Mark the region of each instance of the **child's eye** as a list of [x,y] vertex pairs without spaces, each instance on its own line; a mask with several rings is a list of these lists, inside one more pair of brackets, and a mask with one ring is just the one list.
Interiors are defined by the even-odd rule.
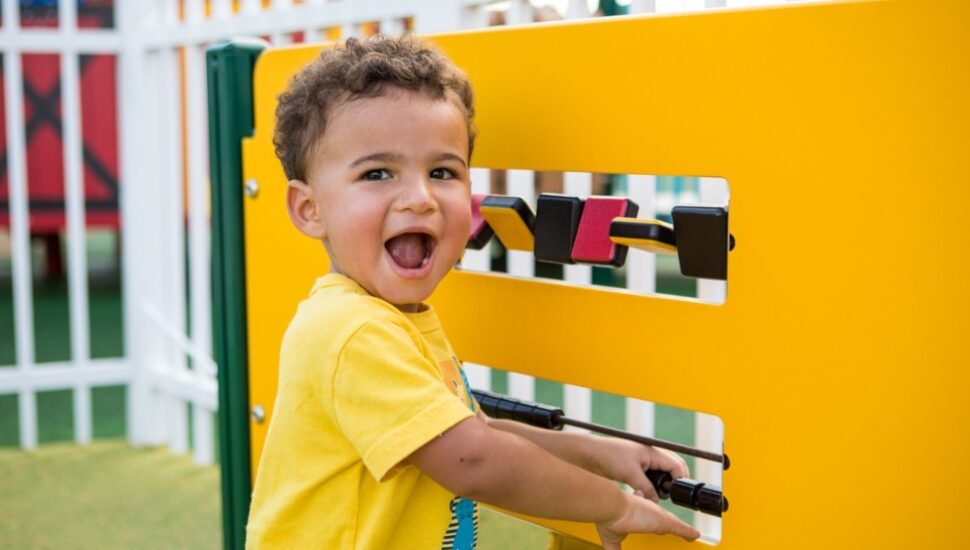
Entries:
[[361,177],[365,180],[379,180],[390,179],[391,175],[389,171],[385,169],[376,169],[372,170],[369,170],[363,173]]
[[433,179],[452,179],[456,177],[454,173],[450,170],[446,168],[435,168],[430,173],[430,177]]

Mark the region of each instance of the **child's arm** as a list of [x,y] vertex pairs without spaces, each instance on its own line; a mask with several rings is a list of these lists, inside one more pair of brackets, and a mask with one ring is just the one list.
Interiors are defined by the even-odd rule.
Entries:
[[493,428],[515,434],[531,441],[553,455],[596,474],[624,483],[655,502],[659,500],[654,487],[644,473],[649,469],[664,470],[670,472],[673,478],[689,477],[689,472],[685,461],[673,453],[663,450],[620,439],[593,436],[589,434],[540,429],[523,423],[508,420],[490,419],[479,411],[479,417]]
[[454,493],[521,513],[543,517],[595,523],[606,549],[619,548],[619,542],[630,532],[673,533],[691,541],[700,535],[697,531],[651,501],[622,492],[614,483],[558,458],[525,438],[493,428],[478,418],[473,417],[460,422],[409,456],[409,461],[441,485]]

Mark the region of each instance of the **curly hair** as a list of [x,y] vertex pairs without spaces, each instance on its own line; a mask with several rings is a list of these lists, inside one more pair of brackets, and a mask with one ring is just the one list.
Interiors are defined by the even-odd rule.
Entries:
[[305,180],[312,151],[324,135],[329,112],[338,105],[354,99],[380,96],[388,86],[424,93],[436,100],[445,99],[454,101],[464,112],[468,129],[468,151],[471,156],[475,137],[473,95],[467,76],[430,43],[413,35],[407,34],[397,38],[380,35],[360,40],[351,38],[333,48],[325,49],[318,58],[304,68],[291,80],[287,89],[279,97],[275,114],[277,122],[273,138],[276,153],[288,179]]

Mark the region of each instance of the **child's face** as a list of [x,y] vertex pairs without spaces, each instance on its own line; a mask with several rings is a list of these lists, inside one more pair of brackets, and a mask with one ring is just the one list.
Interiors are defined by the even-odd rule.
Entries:
[[337,106],[329,116],[324,136],[311,160],[307,177],[308,191],[319,220],[319,233],[329,254],[333,270],[351,278],[369,292],[408,312],[428,297],[464,251],[470,228],[470,191],[468,157],[468,131],[463,113],[453,101],[432,99],[425,94],[393,88],[378,97],[353,100]]

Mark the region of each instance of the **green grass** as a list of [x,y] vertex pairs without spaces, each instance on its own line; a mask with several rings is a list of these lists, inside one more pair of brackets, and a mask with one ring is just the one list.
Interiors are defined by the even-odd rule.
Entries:
[[212,549],[221,547],[219,474],[216,466],[199,468],[186,456],[174,456],[165,449],[134,449],[119,441],[100,441],[87,446],[68,444],[49,444],[30,452],[12,449],[0,450],[0,548],[65,549],[75,548]]
[[[36,394],[37,416],[37,433],[38,443],[42,444],[74,441],[75,437],[74,431],[73,404],[74,395],[72,390],[43,391]],[[116,439],[126,437],[126,388],[122,386],[93,387],[91,391],[92,415],[92,436],[96,439]],[[19,447],[19,415],[17,395],[0,395],[0,447]]]
[[[88,446],[49,444],[31,452],[10,449],[0,450],[0,476],[2,491],[0,498],[0,548],[62,549],[113,548],[167,549],[215,549],[221,547],[221,517],[218,467],[199,468],[188,456],[173,456],[167,449],[134,449],[119,441],[100,441]],[[480,518],[480,550],[545,549],[550,537],[549,532],[542,528],[482,507]],[[594,547],[571,538],[567,548],[578,550]]]

